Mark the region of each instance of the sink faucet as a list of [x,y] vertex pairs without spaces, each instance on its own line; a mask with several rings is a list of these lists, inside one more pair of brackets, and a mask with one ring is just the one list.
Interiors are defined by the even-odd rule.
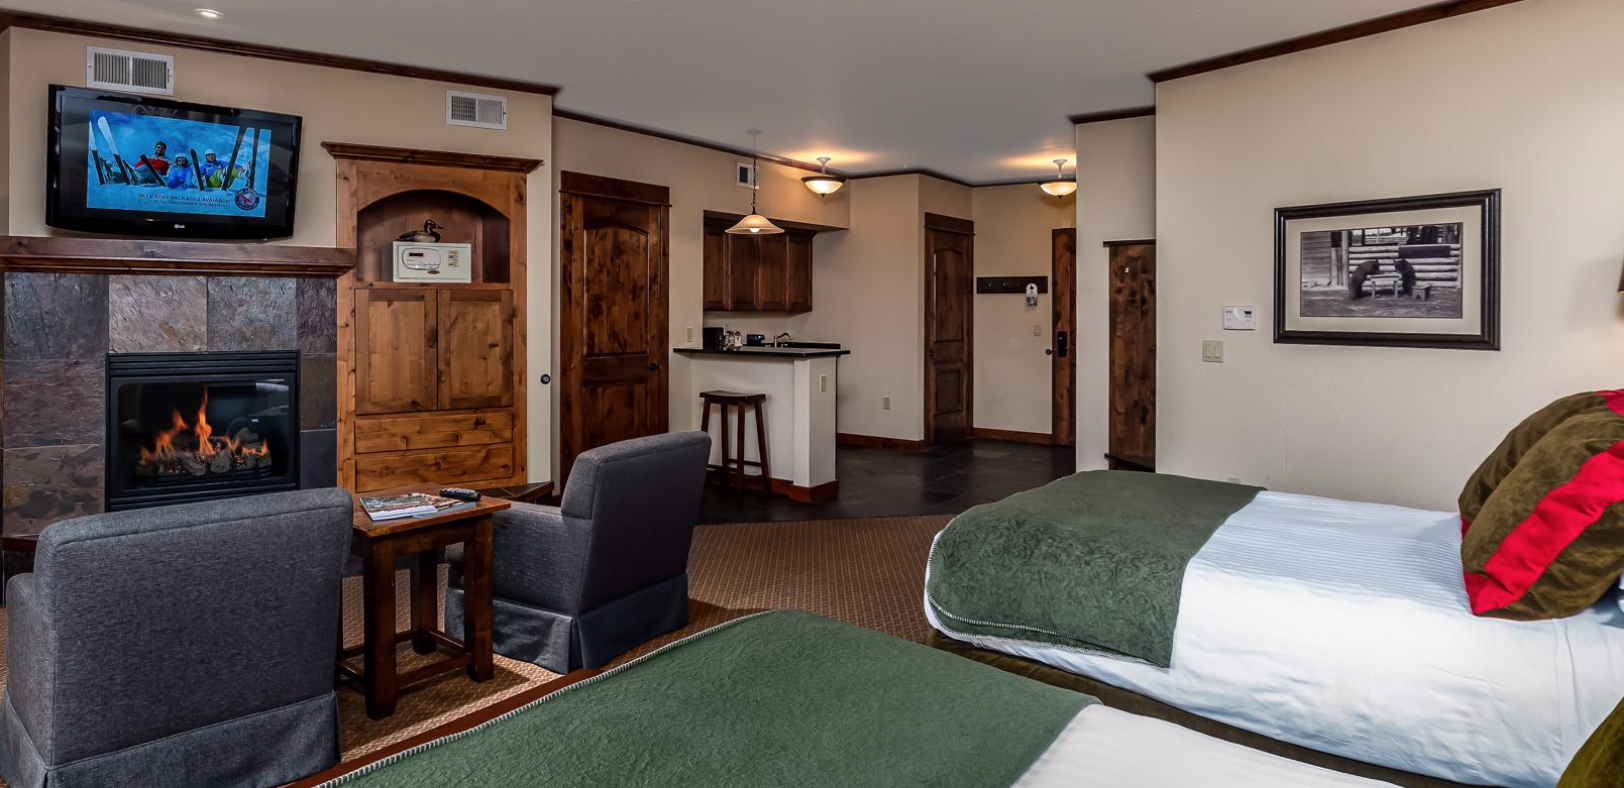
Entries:
[[790,340],[791,336],[789,332],[783,332],[775,336],[772,343],[776,346],[781,346],[783,342]]

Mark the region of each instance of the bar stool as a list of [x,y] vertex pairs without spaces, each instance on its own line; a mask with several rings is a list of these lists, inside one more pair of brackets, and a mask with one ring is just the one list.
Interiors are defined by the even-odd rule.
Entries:
[[[728,487],[728,475],[731,469],[737,489],[742,490],[745,484],[745,469],[746,465],[759,467],[761,490],[771,496],[772,486],[768,441],[765,424],[764,403],[767,396],[763,393],[744,393],[721,390],[713,390],[700,393],[703,408],[701,430],[708,434],[712,406],[721,406],[721,462],[719,466],[707,466],[721,471],[721,482]],[[759,461],[745,461],[745,411],[751,408],[754,412]],[[737,428],[736,457],[730,455],[729,408],[737,407],[736,424]]]

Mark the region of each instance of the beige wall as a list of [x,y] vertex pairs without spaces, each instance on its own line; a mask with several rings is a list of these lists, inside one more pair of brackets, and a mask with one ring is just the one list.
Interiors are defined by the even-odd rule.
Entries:
[[[1614,0],[1535,0],[1169,83],[1158,89],[1159,379],[1159,466],[1169,472],[1216,478],[1234,477],[1278,489],[1448,509],[1474,466],[1517,420],[1554,397],[1585,389],[1617,387],[1624,358],[1624,318],[1616,285],[1624,248],[1624,145],[1624,52],[1617,35],[1624,27],[1624,5]],[[1496,187],[1503,189],[1502,352],[1273,345],[1271,210],[1282,206]],[[1260,331],[1246,334],[1220,331],[1220,308],[1228,303],[1258,306]],[[1201,339],[1226,339],[1226,364],[1202,364],[1198,351]]]
[[1077,467],[1081,470],[1105,468],[1103,456],[1108,447],[1109,388],[1109,296],[1106,241],[1155,238],[1157,186],[1156,118],[1146,117],[1078,125],[1076,129],[1079,190],[1076,194],[1077,262],[1078,269],[1076,337],[1075,346],[1077,373]]
[[[974,427],[1049,435],[1052,427],[1052,358],[1044,353],[1052,348],[1052,293],[1040,294],[1037,306],[1028,308],[1024,295],[974,295]],[[973,189],[973,213],[976,229],[974,251],[976,276],[1049,276],[1052,269],[1052,230],[1073,226],[1076,220],[1075,198],[1055,199],[1032,183]]]
[[[742,157],[708,148],[563,118],[553,119],[554,179],[550,193],[557,194],[557,173],[567,171],[667,186],[670,190],[669,307],[670,346],[685,346],[689,326],[694,332],[693,346],[699,345],[700,331],[706,320],[702,307],[703,213],[708,210],[742,214],[750,209],[750,190],[735,184],[734,166]],[[808,171],[765,162],[760,166],[760,211],[768,217],[838,227],[846,227],[850,202],[844,190],[822,199],[800,183]],[[675,430],[697,429],[698,404],[677,393],[690,391],[690,361],[673,354],[670,364],[670,429]],[[742,330],[763,331],[787,322],[786,316],[738,318],[730,313],[715,313],[714,322],[727,322]],[[814,251],[814,283],[822,276],[825,261]],[[557,244],[548,257],[557,261]],[[549,224],[558,223],[556,208]]]
[[[50,234],[44,223],[47,88],[49,84],[84,85],[86,45],[101,45],[175,56],[177,100],[296,114],[304,118],[295,235],[282,243],[328,247],[335,243],[336,165],[318,143],[336,141],[551,159],[551,98],[528,94],[509,94],[509,129],[502,131],[447,126],[444,122],[444,92],[450,84],[175,48],[140,45],[15,28],[8,31],[6,153],[9,232],[22,235]],[[551,356],[551,280],[546,274],[552,244],[550,162],[530,177],[527,258],[533,274],[528,281],[528,341],[530,369],[544,368]],[[533,480],[550,479],[550,406],[542,386],[529,386],[529,472]]]

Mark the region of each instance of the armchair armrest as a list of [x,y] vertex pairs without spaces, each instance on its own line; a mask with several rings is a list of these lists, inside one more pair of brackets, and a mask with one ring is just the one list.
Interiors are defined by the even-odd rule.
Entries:
[[[499,597],[558,610],[573,602],[578,593],[585,560],[587,524],[570,520],[556,507],[516,503],[510,509],[495,513],[493,519],[494,591]],[[463,545],[457,545],[447,550],[447,559],[459,575],[464,557]]]

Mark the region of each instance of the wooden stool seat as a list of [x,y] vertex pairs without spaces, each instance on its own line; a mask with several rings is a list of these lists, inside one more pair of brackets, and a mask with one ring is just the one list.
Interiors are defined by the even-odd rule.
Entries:
[[[757,478],[764,493],[772,495],[769,449],[764,413],[765,393],[745,393],[722,390],[701,391],[702,409],[701,431],[708,433],[712,406],[722,407],[721,430],[721,465],[708,467],[721,471],[721,480],[725,487],[729,482],[728,476],[731,471],[735,488],[741,492],[745,485],[745,466],[755,466],[761,470]],[[745,461],[745,418],[747,410],[753,410],[756,432],[759,461]],[[737,434],[736,445],[731,445],[728,412],[733,407],[737,407],[736,422]]]

